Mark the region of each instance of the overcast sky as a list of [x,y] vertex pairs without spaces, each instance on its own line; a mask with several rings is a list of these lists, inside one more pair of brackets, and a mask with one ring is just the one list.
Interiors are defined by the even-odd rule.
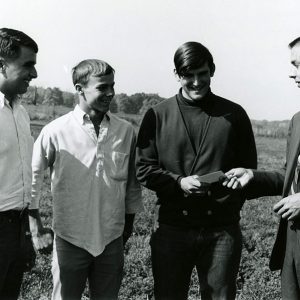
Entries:
[[214,57],[216,65],[216,72],[212,82],[212,92],[241,104],[252,119],[282,120],[288,119],[300,109],[300,90],[288,76],[290,69],[288,43],[300,34],[300,0],[138,0],[0,0],[1,6],[0,27],[9,27],[21,30],[33,37],[39,45],[37,69],[39,77],[31,84],[46,87],[58,87],[64,90],[73,91],[70,72],[73,66],[83,59],[98,58],[108,62],[116,69],[116,93],[125,93],[129,95],[137,92],[156,93],[163,97],[169,97],[175,94],[179,87],[173,75],[173,55],[177,48],[186,41],[199,41],[210,49]]

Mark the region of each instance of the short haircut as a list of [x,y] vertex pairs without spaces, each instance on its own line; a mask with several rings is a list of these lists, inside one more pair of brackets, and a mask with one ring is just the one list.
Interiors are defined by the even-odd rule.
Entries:
[[24,46],[30,48],[36,53],[38,52],[38,47],[35,41],[30,37],[24,33],[20,31],[14,29],[4,28],[0,28],[0,57],[4,58],[13,59],[18,58],[20,54],[21,48],[21,46]]
[[72,78],[74,86],[77,84],[81,84],[85,86],[88,83],[90,76],[99,77],[106,75],[110,75],[108,74],[114,73],[114,69],[107,63],[101,60],[95,59],[88,59],[82,61],[78,64],[72,69]]
[[288,45],[290,49],[294,47],[296,44],[300,42],[300,37],[297,37],[297,38],[293,40],[293,41],[288,44],[290,45]]
[[202,66],[207,62],[211,72],[213,73],[215,69],[215,66],[213,61],[213,57],[209,50],[204,46],[200,43],[196,42],[186,42],[177,49],[174,56],[174,63],[176,71],[179,76],[183,76],[191,70],[196,69]]

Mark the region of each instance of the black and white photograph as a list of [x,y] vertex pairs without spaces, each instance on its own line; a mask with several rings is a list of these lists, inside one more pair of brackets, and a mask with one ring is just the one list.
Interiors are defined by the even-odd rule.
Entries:
[[0,35],[0,300],[292,300],[300,300],[300,2],[296,0],[210,0],[84,0],[1,0]]

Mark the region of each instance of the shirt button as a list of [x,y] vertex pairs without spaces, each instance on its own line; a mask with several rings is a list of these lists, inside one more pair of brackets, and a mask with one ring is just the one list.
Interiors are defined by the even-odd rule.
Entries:
[[187,216],[188,214],[189,213],[185,210],[182,211],[182,212],[184,216]]
[[211,196],[212,192],[211,194],[211,191],[208,191],[207,194],[209,196]]
[[210,215],[208,216],[212,215],[212,211],[210,210],[208,210],[207,213],[207,215]]

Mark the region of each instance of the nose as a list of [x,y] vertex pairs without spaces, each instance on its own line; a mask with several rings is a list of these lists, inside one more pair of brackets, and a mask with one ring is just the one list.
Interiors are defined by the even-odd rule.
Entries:
[[107,90],[107,96],[109,96],[113,97],[115,94],[114,87],[109,87]]
[[292,66],[289,73],[289,78],[295,79],[294,78],[296,77],[296,73],[297,69],[295,66]]
[[30,76],[33,78],[37,78],[37,72],[35,67],[33,67],[30,73]]
[[197,86],[198,85],[200,84],[200,80],[201,81],[199,76],[198,75],[194,75],[193,81],[193,85]]
[[291,78],[295,80],[296,82],[300,82],[300,65],[294,65],[291,70],[289,76]]

